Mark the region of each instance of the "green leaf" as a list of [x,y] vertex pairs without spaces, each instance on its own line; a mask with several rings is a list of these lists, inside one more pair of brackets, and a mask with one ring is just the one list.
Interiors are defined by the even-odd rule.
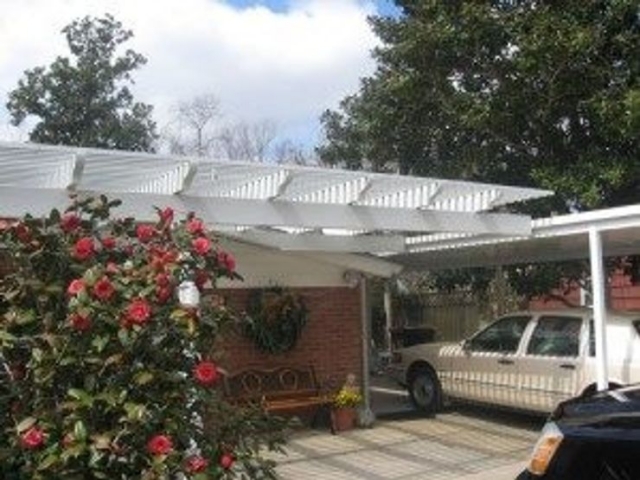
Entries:
[[[91,454],[89,461],[89,466],[92,468],[97,468],[97,465],[104,456],[104,454],[99,451],[92,449]],[[95,477],[96,472],[93,472],[93,473]]]
[[60,459],[66,463],[70,458],[77,458],[83,453],[86,448],[84,444],[76,444],[65,448],[63,452],[60,455]]
[[63,292],[64,290],[60,284],[47,284],[44,289],[46,294],[49,295],[57,295]]
[[97,352],[97,353],[101,353],[109,342],[109,335],[97,335],[92,341],[92,345]]
[[15,323],[19,325],[25,325],[34,322],[36,318],[36,314],[35,311],[31,310],[24,310],[26,311],[21,311],[15,319]]
[[58,209],[54,208],[55,209],[52,209],[49,215],[49,220],[53,223],[59,223],[61,219],[61,215]]
[[143,372],[138,372],[134,377],[134,381],[139,385],[144,385],[152,381],[154,377],[153,373],[152,373],[148,371],[141,371]]
[[81,405],[86,406],[91,406],[93,402],[93,397],[85,391],[81,389],[72,388],[67,391],[68,396],[72,397],[74,399],[79,401]]
[[134,421],[138,422],[144,420],[147,410],[145,405],[131,402],[127,402],[124,406],[124,408],[127,414],[127,420]]
[[27,417],[17,424],[16,429],[19,434],[27,430],[37,423],[37,419],[33,417]]
[[118,396],[115,392],[111,391],[105,391],[107,392],[103,392],[96,396],[96,400],[101,400],[111,407],[115,407],[118,403]]
[[87,431],[83,421],[79,420],[74,424],[74,437],[79,441],[83,441],[86,439],[87,435]]
[[13,343],[16,339],[16,337],[7,331],[3,329],[0,329],[0,340],[4,343]]
[[57,454],[53,453],[48,455],[38,464],[37,470],[40,471],[46,470],[50,468],[54,465],[59,461],[59,458]]
[[130,345],[131,342],[130,333],[127,329],[122,328],[118,330],[118,338],[122,346],[126,347]]
[[68,357],[64,357],[59,361],[59,365],[62,366],[66,366],[71,365],[79,361],[78,360],[78,359],[74,357],[72,357],[66,356]]
[[122,361],[123,355],[122,353],[118,353],[110,356],[104,361],[104,365],[107,366],[114,364],[120,363]]
[[33,348],[31,354],[32,352],[32,358],[36,363],[40,363],[42,360],[43,353],[41,349],[37,348]]

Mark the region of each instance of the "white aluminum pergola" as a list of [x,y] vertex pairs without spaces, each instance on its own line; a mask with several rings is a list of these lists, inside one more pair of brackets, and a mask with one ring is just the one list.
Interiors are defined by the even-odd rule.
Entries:
[[365,253],[373,254],[405,252],[410,244],[423,236],[437,233],[510,236],[531,234],[531,222],[528,216],[492,212],[496,207],[553,194],[548,191],[495,185],[322,168],[236,162],[117,151],[0,142],[0,214],[8,217],[21,215],[26,211],[39,215],[68,204],[68,192],[101,193],[124,200],[119,212],[145,220],[156,217],[152,206],[170,206],[180,212],[195,211],[212,227],[224,234],[258,244],[289,250]]
[[[406,252],[411,245],[426,236],[437,234],[487,236],[528,236],[531,232],[531,220],[528,216],[492,212],[497,208],[513,203],[551,195],[550,191],[485,184],[334,169],[238,162],[105,150],[0,142],[0,217],[18,217],[27,212],[37,216],[47,214],[53,207],[64,208],[69,204],[68,193],[74,192],[80,195],[103,194],[123,200],[119,213],[143,220],[155,220],[154,206],[169,206],[179,213],[195,212],[212,228],[229,237],[273,248],[339,254],[382,255]],[[362,339],[368,338],[366,282],[361,283],[362,300]],[[368,341],[362,341],[363,372],[368,372]],[[369,405],[368,374],[362,378],[365,403]]]
[[54,207],[63,208],[69,203],[68,194],[74,192],[81,195],[104,194],[122,199],[121,214],[144,220],[155,220],[154,206],[170,206],[182,214],[193,210],[214,229],[227,236],[255,244],[283,250],[364,254],[382,257],[410,268],[436,269],[584,258],[591,260],[599,389],[607,386],[603,255],[623,255],[640,252],[640,205],[532,221],[528,216],[493,212],[496,208],[522,201],[552,195],[551,191],[357,171],[191,158],[141,153],[17,143],[0,142],[0,217],[18,217],[27,212],[43,216]]

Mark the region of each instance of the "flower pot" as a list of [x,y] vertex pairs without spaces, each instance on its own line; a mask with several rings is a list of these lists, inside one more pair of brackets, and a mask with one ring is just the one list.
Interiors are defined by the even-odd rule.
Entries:
[[352,407],[340,407],[332,409],[331,414],[331,418],[334,430],[337,432],[342,431],[353,429],[355,427],[357,415],[356,409]]

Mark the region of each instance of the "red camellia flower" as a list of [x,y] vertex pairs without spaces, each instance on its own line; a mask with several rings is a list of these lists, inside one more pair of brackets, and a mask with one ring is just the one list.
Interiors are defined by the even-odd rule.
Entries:
[[211,242],[208,238],[204,237],[200,237],[193,240],[192,245],[194,251],[200,255],[206,255],[210,251],[211,247]]
[[225,269],[230,272],[235,271],[236,266],[236,262],[234,256],[224,251],[219,251],[217,257],[218,263]]
[[152,268],[157,271],[161,271],[165,270],[166,265],[170,264],[175,263],[178,257],[178,252],[174,250],[167,250],[153,246],[149,250],[150,257],[149,261]]
[[44,431],[36,426],[32,426],[22,434],[20,438],[21,444],[24,448],[29,449],[36,449],[43,445],[45,437]]
[[83,280],[81,279],[73,279],[75,280],[71,281],[67,289],[67,293],[71,296],[74,296],[78,294],[82,291],[85,290],[86,286]]
[[155,280],[156,285],[160,287],[165,287],[169,285],[170,283],[170,276],[165,272],[161,272],[156,275]]
[[193,374],[196,380],[202,385],[211,385],[217,382],[219,375],[217,367],[213,362],[209,361],[204,361],[196,365],[193,370]]
[[94,242],[92,238],[88,237],[83,237],[76,242],[72,250],[73,257],[81,261],[86,260],[93,256],[94,252]]
[[67,233],[71,232],[77,229],[81,225],[81,220],[79,216],[74,213],[67,213],[62,217],[60,221],[60,225],[63,231]]
[[200,456],[195,455],[190,457],[186,460],[185,467],[186,472],[191,474],[203,472],[207,468],[209,464],[208,460]]
[[99,299],[103,301],[108,301],[112,297],[115,292],[114,286],[111,282],[108,277],[104,276],[99,280],[96,283],[93,288],[93,294]]
[[173,293],[172,289],[169,287],[157,287],[155,291],[158,303],[163,304],[164,304],[172,297]]
[[155,234],[155,230],[153,226],[147,225],[142,224],[137,226],[136,231],[137,238],[143,243],[147,243],[153,238]]
[[112,274],[118,273],[119,269],[119,267],[116,263],[112,262],[108,262],[106,265],[106,272]]
[[142,325],[147,322],[151,315],[151,308],[148,302],[144,299],[136,299],[128,306],[127,311],[127,315],[128,319],[131,324]]
[[210,279],[209,274],[204,270],[197,270],[195,274],[194,282],[201,291]]
[[167,207],[164,209],[159,211],[158,213],[162,224],[164,225],[168,225],[172,223],[174,218],[174,211],[171,207]]
[[111,237],[106,237],[101,240],[103,248],[107,250],[113,250],[116,246],[116,242],[115,238]]
[[30,241],[31,239],[31,231],[28,226],[23,223],[19,223],[14,227],[15,229],[15,234],[16,236],[21,242],[26,243]]
[[91,319],[86,316],[81,315],[76,313],[71,316],[69,320],[72,327],[77,330],[82,332],[88,330],[91,326]]
[[225,453],[221,455],[220,460],[220,465],[223,469],[228,470],[232,467],[235,461],[235,459],[233,455],[229,453]]
[[200,235],[204,233],[204,225],[201,219],[193,218],[189,220],[188,220],[186,224],[186,229],[190,234],[195,235]]
[[166,455],[170,453],[173,448],[173,444],[171,438],[166,435],[160,434],[156,435],[149,440],[147,444],[147,449],[150,454],[155,455]]

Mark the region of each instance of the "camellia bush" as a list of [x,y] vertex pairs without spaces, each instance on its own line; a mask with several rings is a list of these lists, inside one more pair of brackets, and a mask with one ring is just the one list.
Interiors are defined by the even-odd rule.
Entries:
[[[3,278],[0,290],[0,337],[2,377],[0,384],[0,477],[6,479],[160,479],[276,478],[273,462],[261,456],[268,450],[279,450],[284,441],[283,422],[256,409],[235,406],[225,401],[221,385],[219,337],[234,318],[215,294],[216,278],[238,279],[233,256],[223,250],[195,214],[176,222],[172,209],[158,209],[158,222],[153,225],[111,217],[111,209],[120,203],[101,197],[74,200],[64,213],[53,210],[46,219],[27,217],[0,229],[0,242],[11,272]],[[180,289],[197,288],[203,295],[199,303],[180,302]]]

